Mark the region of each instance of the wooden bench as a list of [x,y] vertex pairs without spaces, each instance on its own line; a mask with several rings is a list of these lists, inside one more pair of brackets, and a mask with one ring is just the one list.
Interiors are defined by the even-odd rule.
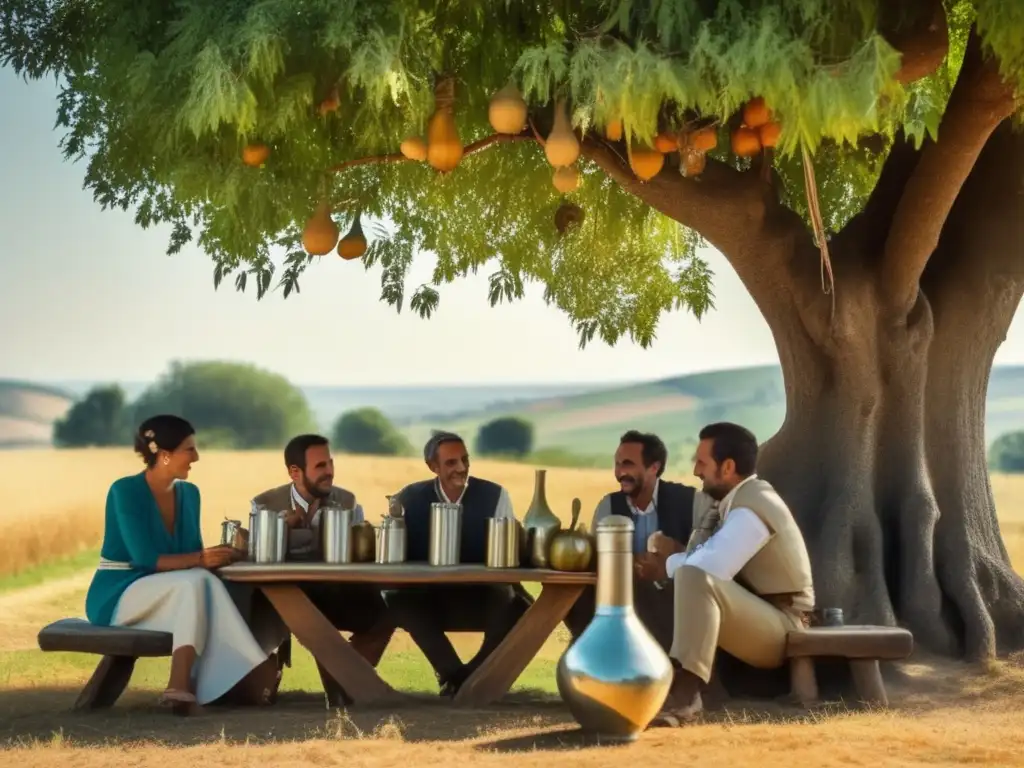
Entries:
[[112,707],[129,683],[137,659],[143,657],[169,657],[172,652],[172,634],[164,632],[118,627],[95,626],[83,619],[62,619],[45,626],[37,636],[38,645],[43,652],[74,652],[101,655],[102,659],[75,702],[75,709],[92,709]]
[[836,658],[848,661],[855,689],[860,700],[869,704],[888,706],[888,701],[878,662],[906,659],[913,650],[913,635],[903,628],[866,625],[852,625],[835,627],[813,627],[788,633],[787,639],[787,656],[790,666],[791,695],[805,707],[818,702],[818,689],[815,667],[816,659]]

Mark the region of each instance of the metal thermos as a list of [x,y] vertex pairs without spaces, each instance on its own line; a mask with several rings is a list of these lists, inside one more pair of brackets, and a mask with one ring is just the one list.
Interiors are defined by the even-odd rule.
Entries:
[[354,511],[350,509],[333,506],[321,508],[320,529],[322,541],[323,562],[331,564],[346,564],[352,562],[353,547],[352,526]]
[[268,564],[284,562],[287,549],[287,535],[288,531],[285,521],[285,513],[263,508],[255,512],[254,530],[250,532],[250,540],[253,544],[253,560],[259,564]]
[[400,563],[406,561],[407,533],[406,524],[404,518],[398,517],[384,517],[377,531],[376,550],[376,562],[381,564]]
[[231,546],[237,549],[241,549],[240,545],[241,521],[225,519],[221,525],[221,537],[220,541],[221,545]]
[[514,517],[506,518],[493,518],[488,520],[487,533],[486,566],[492,568],[519,568],[520,558],[519,524]]
[[437,566],[455,565],[459,563],[459,557],[461,546],[461,533],[462,505],[458,503],[432,503],[430,509],[429,564]]
[[255,509],[250,512],[249,521],[247,551],[247,560],[254,563],[256,559],[255,555],[257,536],[256,529],[257,531],[258,509]]

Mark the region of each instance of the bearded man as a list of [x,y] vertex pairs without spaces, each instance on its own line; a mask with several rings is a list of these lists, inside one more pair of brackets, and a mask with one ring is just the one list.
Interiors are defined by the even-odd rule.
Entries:
[[693,473],[703,481],[703,491],[716,502],[695,522],[694,531],[685,549],[673,539],[656,534],[650,540],[649,570],[655,578],[670,581],[674,623],[670,653],[676,671],[666,708],[654,724],[675,725],[694,720],[703,709],[700,687],[710,681],[717,648],[753,667],[773,670],[784,665],[787,633],[807,626],[815,599],[809,558],[803,536],[785,502],[768,482],[755,475],[758,445],[753,433],[737,424],[723,423],[710,424],[700,432]]
[[[634,607],[637,615],[667,653],[672,642],[672,593],[653,579],[654,560],[648,555],[648,539],[657,532],[676,542],[681,549],[689,539],[693,520],[700,519],[712,500],[694,487],[664,479],[663,475],[668,459],[667,447],[657,435],[631,430],[622,435],[614,459],[614,471],[620,490],[605,495],[597,505],[589,530],[593,532],[601,520],[611,514],[629,517],[634,522]],[[594,587],[588,587],[570,610],[564,622],[575,640],[592,620],[595,611],[596,591]]]
[[[276,511],[286,512],[286,523],[289,528],[287,560],[309,560],[319,558],[320,548],[319,526],[322,507],[326,505],[336,505],[353,510],[353,524],[364,520],[363,510],[352,492],[334,485],[334,464],[328,440],[317,434],[304,434],[292,438],[284,449],[284,462],[291,482],[260,493],[252,501],[253,508],[263,507]],[[388,618],[388,612],[379,588],[360,584],[302,583],[302,589],[314,604],[332,623],[336,629],[352,631],[350,643],[372,666],[377,665],[396,628]],[[342,691],[324,668],[317,663],[330,708],[339,704]]]

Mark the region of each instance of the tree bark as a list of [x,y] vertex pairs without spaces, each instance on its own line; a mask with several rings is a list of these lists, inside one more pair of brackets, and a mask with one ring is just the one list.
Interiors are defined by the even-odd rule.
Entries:
[[[912,309],[899,324],[887,319],[878,227],[887,225],[885,206],[877,206],[881,217],[853,223],[832,242],[836,292],[835,316],[828,296],[811,294],[810,266],[817,254],[808,242],[796,248],[789,277],[793,290],[776,298],[766,316],[778,346],[787,392],[787,415],[782,428],[763,446],[758,472],[775,485],[797,516],[811,552],[818,606],[843,608],[847,622],[907,626],[919,645],[939,653],[978,660],[1024,647],[1024,582],[1012,570],[999,532],[987,470],[984,431],[985,401],[991,364],[1024,292],[1024,139],[1005,125],[994,133],[953,207]],[[901,151],[879,184],[899,187],[913,174],[914,163]],[[893,199],[894,189],[879,188],[878,199]]]

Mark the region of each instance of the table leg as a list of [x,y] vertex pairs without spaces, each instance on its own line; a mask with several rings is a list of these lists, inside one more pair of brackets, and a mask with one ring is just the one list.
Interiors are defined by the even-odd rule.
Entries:
[[529,663],[536,655],[557,625],[563,620],[584,589],[586,585],[545,584],[538,598],[528,609],[499,645],[467,679],[459,688],[454,698],[454,704],[471,707],[485,705],[496,701],[508,691]]
[[320,666],[339,684],[353,704],[375,704],[394,703],[401,699],[401,694],[380,678],[376,671],[347,641],[297,585],[261,585],[261,589],[298,641],[310,651]]

